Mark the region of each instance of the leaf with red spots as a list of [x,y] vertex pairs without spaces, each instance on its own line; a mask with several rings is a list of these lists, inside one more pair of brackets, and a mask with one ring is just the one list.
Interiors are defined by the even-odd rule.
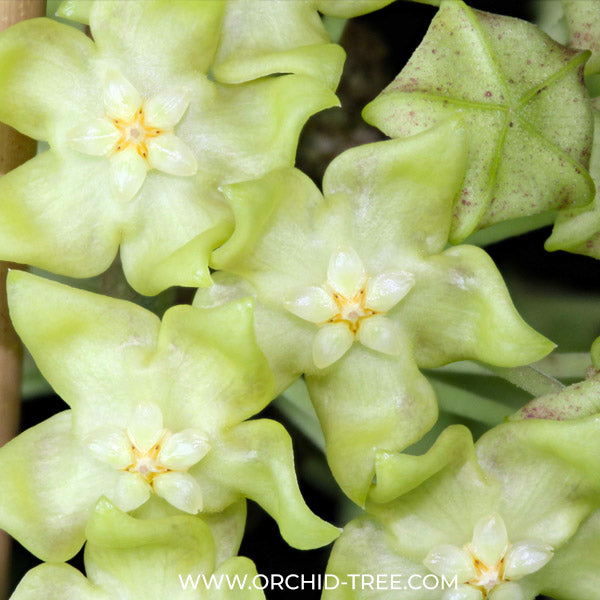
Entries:
[[583,79],[584,62],[589,55],[566,48],[555,42],[533,25],[517,19],[495,15],[471,9],[460,0],[443,2],[424,39],[400,74],[364,111],[365,119],[392,137],[413,135],[451,117],[460,116],[470,133],[469,163],[461,194],[456,201],[450,241],[457,243],[475,231],[499,222],[590,202],[593,196],[593,183],[587,171],[592,138],[592,116]]

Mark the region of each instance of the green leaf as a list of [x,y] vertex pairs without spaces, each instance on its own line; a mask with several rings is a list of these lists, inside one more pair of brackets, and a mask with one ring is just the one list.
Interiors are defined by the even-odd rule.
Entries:
[[[600,192],[597,188],[592,206],[576,208],[566,208],[559,212],[551,235],[545,243],[546,250],[553,251],[561,249],[578,254],[586,255],[598,259],[600,258],[600,201],[599,196]],[[595,129],[590,164],[590,174],[595,182],[600,182],[600,114],[599,110],[593,110]]]
[[192,470],[192,474],[199,479],[200,485],[212,490],[206,494],[205,500],[210,510],[219,510],[219,503],[230,494],[244,495],[260,504],[277,522],[282,536],[290,545],[302,549],[316,548],[328,544],[338,536],[338,530],[320,519],[309,510],[301,496],[296,479],[291,441],[290,437],[281,425],[272,420],[256,420],[241,424],[224,433],[203,461]]
[[579,206],[592,201],[594,186],[586,170],[591,145],[592,121],[586,90],[582,80],[583,66],[589,54],[576,52],[558,45],[531,24],[515,19],[472,10],[461,1],[448,0],[443,2],[425,38],[401,73],[364,111],[364,118],[392,137],[402,137],[419,132],[458,114],[463,118],[469,139],[469,165],[461,193],[456,203],[451,236],[451,242],[459,242],[478,229],[499,222],[569,206]]
[[575,419],[586,416],[600,413],[600,379],[597,375],[589,379],[571,385],[558,392],[548,394],[532,400],[511,417],[511,420],[532,419],[541,419],[560,420]]
[[89,26],[90,20],[90,16],[93,0],[63,0],[60,4],[56,13],[58,17],[71,20]]
[[600,8],[595,0],[563,0],[564,13],[569,33],[569,45],[574,48],[591,50],[592,54],[585,68],[586,76],[600,72]]

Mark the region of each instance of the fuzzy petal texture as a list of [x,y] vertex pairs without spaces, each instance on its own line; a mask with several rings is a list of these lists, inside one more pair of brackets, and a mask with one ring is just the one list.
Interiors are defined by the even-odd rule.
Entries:
[[95,81],[92,64],[95,57],[94,43],[80,31],[72,27],[44,18],[23,21],[4,31],[0,36],[0,120],[27,135],[36,139],[51,141],[59,129],[74,127],[73,114],[84,121],[102,115],[102,95],[100,91],[100,82]]
[[5,259],[29,263],[61,274],[87,278],[108,269],[116,254],[121,237],[115,224],[119,219],[119,208],[112,203],[108,189],[109,179],[109,165],[100,158],[84,156],[70,156],[67,161],[52,151],[46,151],[0,178],[0,255]]
[[[52,155],[23,176],[24,182],[11,175],[0,187],[0,256],[70,276],[87,277],[100,274],[109,266],[120,243],[124,269],[129,283],[141,294],[153,295],[173,285],[196,287],[209,285],[208,255],[231,235],[231,214],[218,188],[223,184],[260,176],[274,168],[293,164],[301,127],[314,112],[340,104],[328,85],[306,74],[271,77],[238,85],[218,84],[204,76],[211,68],[219,39],[225,2],[209,0],[201,2],[150,0],[82,2],[72,1],[64,5],[64,14],[89,23],[95,43],[78,30],[46,19],[32,20],[9,29],[0,36],[0,119],[33,137],[49,141]],[[107,116],[129,119],[136,106],[148,102],[146,123],[168,128],[137,148],[118,149],[111,157],[114,133],[97,126]],[[1,187],[18,185],[18,190],[6,189],[6,201]],[[82,157],[80,150],[98,158]],[[33,243],[34,238],[44,240],[43,245]]]
[[596,510],[581,526],[575,536],[557,552],[551,562],[543,569],[532,575],[532,579],[536,580],[543,593],[559,600],[598,600],[600,596],[600,510]]
[[[328,443],[330,465],[343,490],[362,505],[372,479],[377,449],[398,451],[421,438],[437,417],[432,392],[415,367],[430,366],[468,357],[506,365],[526,364],[547,354],[554,345],[524,324],[512,305],[508,292],[490,258],[482,250],[466,246],[439,254],[445,246],[451,223],[451,206],[464,174],[466,156],[461,124],[453,120],[414,137],[366,145],[343,153],[329,167],[324,178],[325,198],[305,175],[294,169],[279,169],[260,179],[224,187],[237,223],[232,237],[212,254],[212,266],[221,270],[212,289],[198,291],[195,304],[208,307],[248,294],[257,298],[256,327],[258,340],[275,374],[279,393],[304,373]],[[390,310],[384,315],[364,314],[356,332],[342,319],[318,323],[328,302],[316,289],[327,290],[341,305],[365,286],[366,298],[375,296],[375,307],[381,300],[365,282],[388,276],[399,272],[408,285],[383,306]],[[346,417],[340,422],[340,410]]]
[[585,50],[592,50],[592,55],[586,65],[586,75],[590,75],[600,73],[600,9],[597,3],[592,0],[563,0],[562,3],[569,33],[569,45],[574,48]]
[[83,574],[72,566],[65,564],[42,564],[29,571],[21,581],[12,595],[10,600],[69,600],[110,600],[111,597],[109,593],[89,582]]
[[0,526],[34,554],[45,561],[59,562],[70,559],[79,551],[85,540],[85,526],[91,512],[100,496],[110,492],[115,486],[118,474],[114,469],[96,460],[91,453],[88,454],[71,432],[71,411],[65,411],[22,433],[0,449]]
[[447,0],[442,2],[426,36],[400,74],[364,111],[364,118],[393,138],[412,135],[453,116],[460,115],[469,133],[469,165],[460,195],[455,203],[451,236],[452,243],[459,242],[478,229],[503,221],[569,206],[583,206],[593,199],[593,183],[587,171],[592,138],[592,115],[583,78],[584,64],[589,55],[560,46],[532,24],[516,19],[473,10],[460,1]]
[[283,427],[274,421],[262,419],[241,424],[224,434],[203,461],[191,470],[191,474],[198,478],[201,488],[218,486],[205,494],[208,510],[219,510],[219,501],[228,494],[243,495],[259,503],[277,522],[283,538],[294,547],[302,549],[316,548],[331,543],[339,534],[338,529],[324,522],[308,509],[300,493],[296,479],[291,439]]
[[[230,590],[225,583],[218,591],[215,584],[228,575],[232,582],[237,575],[239,582],[250,582],[256,574],[256,568],[250,560],[243,557],[228,558],[218,566],[215,561],[215,547],[210,527],[198,518],[186,516],[175,516],[152,520],[136,519],[117,510],[104,498],[98,503],[87,529],[88,541],[84,557],[87,579],[72,567],[67,565],[41,565],[28,573],[12,596],[15,600],[106,600],[117,597],[123,600],[163,600],[167,598],[180,599],[235,600],[244,598],[264,600],[264,594],[258,590],[246,591],[245,587]],[[214,575],[212,590],[207,588],[202,581],[209,582]]]
[[[323,592],[322,600],[442,600],[444,590],[408,589],[408,578],[414,576],[412,582],[414,587],[420,586],[423,577],[431,573],[423,564],[409,559],[396,552],[393,545],[393,538],[387,534],[381,523],[371,517],[361,517],[350,522],[344,529],[343,533],[335,544],[327,568],[327,573],[338,578],[343,584]],[[376,583],[378,575],[385,577],[382,591],[376,589]],[[361,584],[369,581],[373,583],[373,589]],[[353,579],[349,574],[359,575]]]
[[102,0],[92,4],[89,16],[89,22],[92,35],[101,54],[112,61],[125,63],[135,86],[144,81],[145,91],[165,78],[199,72],[207,73],[212,62],[218,41],[224,3],[218,0],[204,0],[200,2],[173,2],[169,0],[153,0],[149,2],[123,2],[110,0]]
[[360,505],[364,504],[367,491],[372,482],[375,466],[375,456],[378,448],[399,451],[421,438],[433,425],[437,417],[437,409],[434,394],[426,379],[421,375],[407,351],[396,357],[383,355],[356,344],[354,348],[336,364],[320,373],[308,374],[306,381],[325,436],[328,462],[337,481],[347,495]]
[[266,4],[260,0],[229,0],[226,4],[222,35],[215,60],[214,73],[217,80],[227,83],[237,83],[265,76],[274,73],[296,73],[311,76],[321,80],[332,89],[336,88],[341,75],[345,54],[341,47],[332,43],[318,13],[315,0],[302,0],[294,2],[275,2]]
[[468,358],[506,367],[528,364],[540,359],[553,350],[554,344],[527,325],[516,311],[502,277],[488,254],[477,247],[463,245],[446,251],[420,264],[419,270],[414,273],[416,284],[393,315],[404,324],[409,323],[417,363],[423,367],[439,366],[449,362]]
[[55,389],[74,409],[74,428],[78,435],[85,436],[101,425],[108,424],[124,428],[140,402],[153,402],[161,408],[165,427],[175,432],[194,427],[215,434],[224,426],[238,423],[260,411],[272,398],[272,378],[265,360],[254,340],[252,304],[250,300],[236,302],[221,308],[202,310],[187,306],[175,306],[165,314],[162,324],[155,315],[133,304],[78,290],[21,272],[10,273],[10,303],[13,322],[45,376]]

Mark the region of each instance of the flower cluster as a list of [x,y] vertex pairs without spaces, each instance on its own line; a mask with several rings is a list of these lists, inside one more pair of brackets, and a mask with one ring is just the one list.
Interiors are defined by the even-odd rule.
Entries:
[[[596,255],[599,203],[588,206],[599,173],[598,122],[582,78],[597,73],[598,45],[581,43],[600,21],[600,7],[564,1],[570,48],[555,42],[530,23],[470,9],[460,0],[421,0],[440,7],[421,45],[396,79],[364,110],[365,119],[394,138],[346,150],[328,165],[321,189],[293,164],[301,128],[312,114],[340,104],[334,92],[341,75],[345,51],[330,39],[326,25],[384,7],[393,0],[65,0],[58,15],[89,27],[90,38],[76,27],[45,18],[21,22],[0,34],[0,121],[46,144],[37,156],[0,179],[0,257],[77,279],[103,274],[119,252],[125,279],[139,294],[154,295],[175,285],[197,288],[192,304],[173,305],[160,316],[131,302],[85,291],[33,274],[12,270],[7,283],[11,321],[40,371],[69,408],[18,435],[0,450],[0,526],[44,562],[19,583],[13,600],[181,598],[265,598],[261,589],[211,589],[209,577],[257,575],[253,562],[238,555],[250,498],[273,517],[286,543],[303,550],[335,543],[327,571],[333,575],[410,573],[455,581],[452,590],[376,592],[341,587],[325,591],[323,600],[533,600],[540,592],[564,600],[600,598],[600,379],[594,371],[586,381],[567,388],[548,377],[556,391],[533,400],[476,441],[463,424],[442,429],[430,371],[458,361],[474,361],[493,371],[542,374],[528,366],[550,354],[555,345],[523,321],[493,260],[477,244],[458,244],[481,228],[517,225],[520,231],[542,224],[538,217],[560,209],[548,246]],[[304,502],[296,477],[292,440],[281,424],[259,413],[301,380],[311,401],[304,404],[340,489],[364,511],[341,530],[317,517]],[[66,563],[85,545],[85,576]],[[187,591],[180,577],[201,578]],[[420,455],[411,445],[431,442]]]

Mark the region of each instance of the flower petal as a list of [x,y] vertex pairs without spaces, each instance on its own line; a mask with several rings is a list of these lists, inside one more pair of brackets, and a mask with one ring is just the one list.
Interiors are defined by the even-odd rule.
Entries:
[[163,387],[157,374],[148,368],[156,349],[160,321],[155,315],[134,304],[76,289],[20,271],[11,271],[8,280],[9,303],[13,324],[45,377],[64,400],[74,408],[73,429],[83,439],[105,424],[125,430],[137,401],[163,395]]
[[42,560],[59,562],[70,559],[79,551],[85,540],[84,531],[89,514],[101,495],[112,489],[119,474],[110,467],[101,463],[82,447],[71,431],[71,411],[65,411],[20,434],[0,449],[0,527],[19,540],[21,544]]
[[406,271],[393,271],[380,274],[369,280],[366,289],[365,305],[371,309],[382,312],[387,312],[402,300],[414,285],[414,275]]
[[110,600],[110,595],[105,593],[89,582],[83,574],[72,566],[65,564],[50,564],[44,563],[30,570],[21,581],[11,596],[11,600],[53,600],[60,598],[67,600]]
[[292,313],[302,319],[315,323],[325,322],[337,313],[337,306],[333,300],[332,295],[324,290],[322,287],[312,286],[302,290],[284,302],[285,307]]
[[165,518],[138,519],[119,511],[104,498],[97,505],[86,530],[88,539],[85,555],[86,572],[95,585],[106,591],[111,598],[135,599],[144,598],[177,598],[194,597],[195,593],[183,592],[178,574],[182,574],[184,582],[187,573],[210,575],[215,569],[214,544],[209,527],[198,518],[182,514]]
[[117,507],[125,512],[134,510],[142,505],[150,498],[152,491],[151,486],[137,474],[128,472],[121,472],[118,476],[117,482],[112,493],[106,493]]
[[420,250],[426,254],[438,253],[446,246],[452,219],[452,204],[463,180],[467,159],[468,146],[462,124],[457,120],[449,120],[422,133],[407,138],[363,145],[344,152],[331,163],[323,177],[323,190],[326,197],[341,195],[347,199],[354,223],[354,248],[360,253],[369,251],[370,255],[390,253],[390,247],[410,251]]
[[196,480],[188,473],[183,473],[171,471],[157,476],[153,482],[154,489],[156,494],[168,501],[172,505],[181,510],[190,514],[195,514],[202,510],[203,506],[203,497],[202,490]]
[[426,379],[418,370],[409,353],[393,357],[383,354],[373,353],[357,343],[344,359],[325,371],[312,371],[306,375],[306,381],[325,436],[328,462],[337,482],[348,496],[359,505],[363,505],[369,488],[373,481],[375,456],[379,448],[392,452],[401,450],[420,439],[435,422],[437,415],[437,408],[433,391]]
[[142,98],[135,88],[121,73],[111,68],[105,75],[103,100],[106,112],[109,117],[126,121],[130,121],[142,105]]
[[511,582],[505,582],[493,589],[489,595],[489,600],[527,600],[519,584]]
[[131,465],[133,461],[133,457],[131,449],[131,444],[124,431],[116,427],[105,426],[93,431],[84,441],[84,444],[96,458],[118,470],[122,470]]
[[441,600],[483,600],[483,595],[480,590],[469,585],[463,585],[461,584],[454,588],[447,589],[444,594]]
[[211,189],[214,184],[197,176],[193,178],[172,177],[155,170],[149,173],[135,200],[131,205],[130,221],[126,225],[121,246],[121,259],[128,282],[139,292],[145,295],[154,295],[170,286],[177,285],[193,287],[210,285],[211,280],[208,265],[209,257],[213,249],[227,240],[233,227],[230,212],[220,195]]
[[327,280],[332,289],[348,299],[352,298],[359,292],[366,280],[366,272],[362,261],[354,249],[350,247],[346,247],[338,250],[331,256],[327,272]]
[[160,407],[151,402],[145,402],[137,405],[128,423],[127,430],[134,444],[142,454],[147,453],[160,439],[163,433],[163,416]]
[[115,153],[110,160],[110,169],[112,189],[114,194],[120,200],[124,202],[131,200],[139,191],[146,178],[148,168],[148,164],[132,147]]
[[486,517],[477,522],[475,526],[471,547],[473,554],[485,564],[490,565],[497,564],[504,555],[508,544],[508,536],[505,524],[501,516],[496,514]]
[[354,342],[354,336],[347,325],[343,323],[335,323],[322,326],[316,333],[313,343],[313,360],[316,367],[320,369],[324,369],[336,362],[350,349]]
[[398,355],[407,348],[403,344],[403,338],[399,326],[392,320],[381,315],[376,315],[362,321],[358,331],[358,339],[364,346],[382,353],[392,355]]
[[[332,89],[336,89],[342,71],[345,55],[340,47],[332,43],[313,3],[297,2],[271,3],[267,5],[261,0],[227,2],[221,37],[213,69],[216,79],[228,83],[239,83],[278,73],[299,73],[321,79]],[[255,35],[260,30],[260,36]]]
[[169,437],[165,444],[163,445],[158,458],[163,465],[171,469],[177,470],[188,469],[199,461],[209,452],[210,448],[206,435],[202,431],[193,429],[187,429]]
[[33,138],[48,141],[57,130],[57,124],[64,132],[81,120],[92,119],[102,114],[101,93],[92,67],[96,54],[93,42],[82,31],[49,19],[41,18],[23,21],[2,32],[0,43],[0,120]]
[[174,87],[160,92],[144,103],[144,114],[146,123],[153,127],[161,129],[171,129],[180,121],[188,107],[190,102],[190,93],[188,89],[181,87]]
[[103,156],[108,154],[113,150],[120,138],[120,134],[116,127],[108,119],[100,118],[74,128],[67,135],[69,143],[73,149],[84,154],[96,156]]
[[423,367],[439,366],[455,360],[474,359],[500,366],[509,367],[527,364],[540,359],[551,351],[554,345],[526,324],[515,309],[503,280],[492,260],[484,251],[473,246],[462,245],[445,251],[440,255],[430,257],[415,270],[416,284],[401,304],[403,324],[411,337],[417,363]]
[[551,562],[543,569],[528,577],[526,581],[532,581],[538,584],[537,589],[545,595],[557,598],[571,598],[575,600],[589,600],[597,594],[599,588],[600,558],[600,510],[596,510],[579,528],[573,537],[557,551]]
[[551,560],[554,554],[553,548],[550,545],[533,541],[520,541],[512,544],[506,556],[505,563],[505,577],[512,580],[517,580],[541,569]]
[[148,162],[151,167],[166,173],[179,176],[189,176],[194,175],[197,171],[198,167],[196,159],[192,151],[187,144],[182,141],[179,137],[171,133],[165,133],[149,140],[147,143],[148,151]]
[[452,545],[442,545],[431,550],[423,561],[426,567],[440,577],[445,577],[449,579],[457,575],[459,583],[465,583],[476,577],[477,573],[471,555],[465,550]]
[[68,160],[53,151],[46,151],[0,178],[0,255],[3,259],[30,264],[56,273],[77,277],[88,277],[100,274],[110,266],[117,252],[120,234],[114,209],[114,201],[107,184],[109,166],[107,161],[71,153]]
[[[139,2],[123,2],[119,0],[103,0],[93,3],[89,18],[92,35],[103,57],[120,62],[126,57],[127,68],[135,81],[145,81],[150,88],[158,82],[170,81],[175,77],[188,74],[207,73],[211,65],[221,31],[221,21],[225,3],[218,0],[204,0],[200,2],[169,2],[161,1]],[[147,65],[152,65],[151,76]]]
[[[378,575],[383,575],[389,587],[387,592],[378,591],[372,598],[379,596],[381,600],[440,600],[442,592],[438,590],[433,591],[402,589],[408,586],[408,576],[413,575],[413,588],[425,577],[430,574],[420,561],[413,561],[397,553],[384,529],[377,520],[367,516],[362,516],[349,522],[344,528],[343,533],[334,544],[327,568],[327,573],[338,577],[341,582],[346,581],[350,584],[349,574],[361,575],[355,580],[357,591],[348,595],[353,600],[361,597],[360,582],[376,581]],[[349,591],[350,585],[323,590],[322,600],[339,600],[349,598],[344,591]],[[397,585],[393,589],[390,585],[393,576]]]
[[231,502],[232,494],[245,496],[261,505],[277,522],[282,536],[293,547],[301,549],[316,548],[327,544],[337,537],[339,531],[313,514],[306,505],[299,490],[294,468],[293,451],[290,436],[280,424],[270,420],[261,419],[244,422],[225,432],[215,443],[211,451],[191,472],[202,484],[205,479],[213,492],[205,498],[207,511],[218,511]]

